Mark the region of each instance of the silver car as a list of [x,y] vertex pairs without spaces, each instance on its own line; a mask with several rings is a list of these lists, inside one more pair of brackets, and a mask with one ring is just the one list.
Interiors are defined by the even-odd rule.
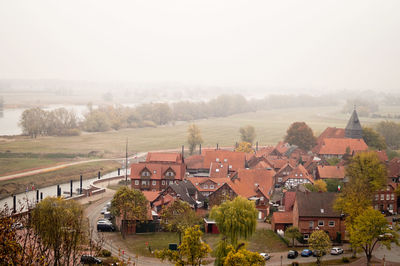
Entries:
[[331,255],[338,255],[343,253],[344,251],[342,248],[338,247],[333,247],[330,252]]

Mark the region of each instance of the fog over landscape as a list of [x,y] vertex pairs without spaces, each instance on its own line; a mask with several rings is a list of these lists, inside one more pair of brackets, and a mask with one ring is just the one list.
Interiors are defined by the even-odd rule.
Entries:
[[[189,90],[197,99],[203,96],[208,99],[220,94],[232,92],[259,98],[272,93],[293,93],[324,94],[340,90],[373,90],[399,93],[400,45],[400,32],[399,1],[210,1],[184,1],[180,0],[162,1],[75,1],[57,2],[41,1],[1,1],[0,6],[0,91],[39,89],[43,87],[55,89],[70,89],[75,93],[82,93],[82,88],[92,92],[96,90],[124,92],[128,90],[144,91],[158,93],[162,90],[179,91]],[[185,99],[189,96],[177,93],[175,97]]]

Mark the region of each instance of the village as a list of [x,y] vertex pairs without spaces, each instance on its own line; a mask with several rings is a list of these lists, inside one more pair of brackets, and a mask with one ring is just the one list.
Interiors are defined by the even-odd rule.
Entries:
[[[349,257],[349,231],[346,227],[346,214],[335,207],[335,201],[349,181],[346,168],[352,157],[370,152],[388,169],[385,184],[372,198],[372,208],[386,216],[390,228],[396,225],[396,216],[400,208],[398,195],[400,172],[400,158],[389,160],[384,150],[371,150],[362,138],[362,128],[356,110],[354,110],[345,129],[327,127],[316,140],[316,144],[309,151],[282,141],[275,146],[259,147],[257,142],[252,152],[245,152],[218,146],[212,149],[199,147],[192,155],[186,156],[184,146],[181,152],[149,152],[143,161],[131,164],[128,188],[143,193],[147,206],[145,214],[132,214],[137,219],[127,219],[121,211],[112,224],[100,219],[97,223],[97,229],[104,231],[121,231],[124,236],[168,230],[185,232],[174,224],[175,228],[168,227],[168,222],[176,218],[171,212],[177,215],[178,220],[185,221],[188,209],[182,212],[180,202],[185,204],[201,220],[192,220],[193,225],[198,224],[203,227],[204,234],[221,234],[218,222],[210,217],[210,213],[213,208],[238,197],[246,199],[253,204],[256,210],[257,226],[263,225],[282,237],[290,235],[289,231],[296,227],[297,234],[293,239],[292,250],[287,253],[293,252],[295,258],[298,254],[307,257],[314,254],[306,252],[311,235],[316,231],[323,231],[328,235],[330,241],[335,248],[326,252],[339,256],[345,250]],[[101,212],[108,216],[114,200]],[[267,251],[261,254],[268,263],[273,263]],[[282,255],[278,259],[277,265],[282,262]],[[190,221],[184,228],[190,227]],[[390,254],[386,260],[390,261]]]

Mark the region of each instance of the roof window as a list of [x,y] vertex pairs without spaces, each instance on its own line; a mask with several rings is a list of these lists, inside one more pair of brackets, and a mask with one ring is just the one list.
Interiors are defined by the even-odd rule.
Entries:
[[219,162],[220,161],[219,158],[216,158],[216,162]]
[[321,213],[324,213],[324,209],[320,209]]
[[225,157],[224,162],[227,162],[229,160],[226,158]]

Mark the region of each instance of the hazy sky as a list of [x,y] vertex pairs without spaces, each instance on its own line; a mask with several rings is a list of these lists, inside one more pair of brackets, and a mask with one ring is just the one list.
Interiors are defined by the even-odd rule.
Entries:
[[175,82],[192,84],[330,89],[388,89],[400,91],[400,0],[373,1],[330,1],[324,0],[308,1],[300,0],[288,1],[246,0],[242,1],[230,0],[173,0],[113,1],[96,0],[40,1],[0,0],[0,78],[51,79],[101,81],[162,82]]

